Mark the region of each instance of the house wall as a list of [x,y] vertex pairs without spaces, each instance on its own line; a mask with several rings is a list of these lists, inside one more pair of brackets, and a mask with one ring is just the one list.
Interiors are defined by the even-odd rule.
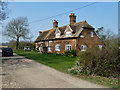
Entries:
[[[94,31],[94,30],[85,29],[85,31],[84,29],[80,35],[77,40],[78,44],[78,48],[77,46],[78,49],[76,50],[81,51],[81,45],[86,45],[86,50],[89,48],[98,47],[98,45],[102,45],[103,48],[104,46],[104,44],[102,40],[98,37]],[[93,37],[91,37],[91,32],[93,32]],[[85,38],[80,38],[81,35],[85,36],[83,37]]]
[[[72,48],[71,46],[72,51],[73,49],[76,50],[81,51],[81,45],[86,45],[86,50],[89,48],[98,47],[98,45],[102,45],[104,47],[105,46],[102,40],[98,37],[94,31],[95,30],[86,29],[84,30],[83,30],[81,34],[79,36],[77,39],[72,39],[58,40],[53,40],[52,42],[46,41],[41,42],[46,44],[45,45],[47,48],[48,46],[47,51],[47,52],[52,53],[56,53],[63,54],[65,51],[65,45],[67,44],[71,44]],[[60,51],[56,51],[56,45],[59,44],[60,46]],[[50,45],[52,47],[52,51],[48,52],[50,51],[48,49]],[[37,46],[41,43],[39,41],[37,44],[36,42],[36,46]],[[93,37],[91,37],[91,32],[93,32]],[[81,38],[80,36],[82,35],[85,37]]]
[[[49,46],[52,46],[52,52],[50,53],[56,53],[63,54],[65,50],[65,45],[67,44],[71,44],[72,48],[71,46],[71,49],[76,49],[76,39],[66,39],[64,40],[55,40],[51,43],[49,43]],[[56,45],[59,44],[60,46],[60,51],[56,51]],[[49,52],[49,51],[48,50],[48,52]]]

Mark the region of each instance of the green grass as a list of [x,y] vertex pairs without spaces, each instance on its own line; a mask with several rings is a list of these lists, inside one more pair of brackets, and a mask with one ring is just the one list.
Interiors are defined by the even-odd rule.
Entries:
[[[51,67],[62,72],[68,73],[68,69],[74,66],[77,60],[77,57],[62,56],[62,55],[51,54],[43,53],[41,54],[35,51],[29,51],[31,52],[27,51],[19,50],[15,50],[14,53],[15,53],[22,56],[26,57],[26,58],[34,60],[43,64]],[[114,88],[118,88],[118,79],[116,78],[108,78],[100,76],[92,76],[82,75],[84,74],[79,75],[71,74],[78,77],[79,78],[89,81],[94,83],[99,84],[110,87]]]
[[75,57],[62,56],[62,55],[51,54],[41,53],[41,54],[37,52],[33,51],[29,52],[28,51],[18,50],[19,51],[14,51],[16,54],[21,55],[29,59],[31,59],[41,63],[49,66],[53,68],[63,72],[67,72],[68,68],[70,68],[74,65],[77,60],[77,58]]

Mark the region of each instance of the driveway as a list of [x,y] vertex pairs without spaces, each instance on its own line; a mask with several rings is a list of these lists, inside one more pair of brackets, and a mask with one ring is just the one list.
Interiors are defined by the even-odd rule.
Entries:
[[68,74],[63,73],[58,71],[54,69],[39,63],[29,59],[27,59],[21,56],[15,55],[12,57],[4,57],[2,58],[3,62],[2,67],[2,87],[5,88],[106,88],[103,86],[91,83],[81,79],[75,77]]

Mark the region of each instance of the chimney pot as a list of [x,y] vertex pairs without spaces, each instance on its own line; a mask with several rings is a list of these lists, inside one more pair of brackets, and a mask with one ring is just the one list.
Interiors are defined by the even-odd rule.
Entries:
[[58,23],[55,19],[53,23],[53,28],[57,28],[58,27]]
[[73,13],[71,13],[69,17],[70,19],[70,25],[72,25],[76,23],[76,15]]
[[39,32],[39,36],[40,36],[42,32],[40,30]]

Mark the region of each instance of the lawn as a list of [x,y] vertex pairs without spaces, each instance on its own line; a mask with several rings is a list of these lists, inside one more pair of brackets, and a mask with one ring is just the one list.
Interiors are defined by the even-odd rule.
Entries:
[[67,70],[73,66],[77,60],[77,58],[75,57],[61,56],[63,55],[49,54],[43,53],[41,54],[37,52],[33,51],[29,52],[28,51],[18,50],[19,51],[14,51],[16,54],[26,57],[26,58],[34,60],[41,63],[49,66],[55,69],[63,72],[67,72]]
[[[74,66],[77,60],[77,57],[73,57],[61,55],[51,54],[43,53],[41,54],[35,51],[27,51],[19,50],[15,50],[14,53],[15,53],[22,56],[26,57],[26,58],[34,60],[43,64],[51,67],[62,72],[68,73],[68,69]],[[109,78],[98,76],[88,76],[81,74],[83,75],[77,75],[71,74],[73,75],[79,77],[77,78],[81,78],[83,79],[94,83],[99,84],[110,87],[114,88],[118,88],[118,80],[117,78],[113,78],[109,77]]]

